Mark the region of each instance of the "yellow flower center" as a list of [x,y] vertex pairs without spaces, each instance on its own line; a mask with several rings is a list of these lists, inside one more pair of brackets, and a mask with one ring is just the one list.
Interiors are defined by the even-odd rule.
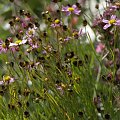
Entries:
[[4,42],[2,45],[3,48],[6,48],[6,46]]
[[117,23],[116,22],[116,20],[115,19],[111,19],[110,21],[109,19],[109,24]]
[[3,76],[3,81],[5,82],[10,80],[12,78],[9,76]]
[[30,35],[34,34],[33,33],[33,30],[29,30],[28,33]]
[[68,10],[69,11],[71,12],[75,10],[74,9],[73,7],[69,7]]
[[17,17],[14,19],[18,22],[21,20],[19,19],[21,18]]
[[73,36],[79,33],[77,32],[73,32]]
[[57,18],[55,21],[55,24],[59,24],[60,22],[59,18],[58,20]]
[[61,84],[62,89],[65,89],[66,87],[66,85],[62,83]]
[[18,40],[14,42],[17,43],[15,44],[19,44],[22,40]]

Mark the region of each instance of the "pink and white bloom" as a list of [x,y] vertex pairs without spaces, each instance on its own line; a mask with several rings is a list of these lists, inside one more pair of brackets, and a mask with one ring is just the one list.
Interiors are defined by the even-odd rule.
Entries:
[[18,40],[13,43],[11,43],[10,42],[9,47],[21,45],[26,43],[27,41],[27,39],[23,39],[25,40]]
[[81,36],[85,34],[84,32],[83,34],[83,29],[81,28],[80,27],[79,31],[75,29],[74,31],[73,29],[73,36],[76,40],[77,39]]
[[55,19],[53,23],[52,22],[51,27],[56,28],[54,27],[59,27],[63,24],[62,23],[59,19]]
[[33,48],[31,49],[35,49],[39,47],[38,43],[37,42],[35,43],[30,43],[30,46]]
[[62,6],[62,11],[65,12],[68,17],[71,13],[77,14],[75,15],[79,15],[81,11],[82,10],[78,10],[80,9],[75,5],[71,5],[73,6],[65,6],[67,7]]
[[5,41],[4,43],[1,39],[0,41],[0,53],[4,52],[5,54],[7,52],[8,48],[5,43]]
[[34,24],[33,28],[30,28],[30,26],[26,32],[26,35],[29,37],[35,36],[35,35],[37,32],[36,33],[37,29],[37,28]]
[[110,19],[111,20],[107,20],[103,19],[102,22],[107,24],[103,27],[104,30],[105,28],[105,30],[113,25],[118,26],[120,26],[120,19],[117,19],[116,15],[112,15]]
[[28,44],[33,48],[31,49],[35,49],[39,47],[38,41],[33,37],[30,38],[29,36],[28,40]]
[[3,80],[1,82],[0,80],[0,85],[7,85],[14,82],[15,80],[15,79],[9,76],[3,76]]
[[105,45],[103,43],[99,43],[96,48],[96,52],[99,53],[100,53],[105,49]]

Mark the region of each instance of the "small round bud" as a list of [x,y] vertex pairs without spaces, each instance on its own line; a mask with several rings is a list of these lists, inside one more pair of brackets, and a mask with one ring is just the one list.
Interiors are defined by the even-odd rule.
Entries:
[[31,23],[28,23],[28,27],[33,28],[35,26]]
[[45,18],[46,16],[45,12],[42,12],[42,17]]
[[35,22],[35,26],[38,27],[40,26],[38,22]]
[[43,36],[46,37],[47,37],[47,33],[48,32],[44,31]]
[[79,111],[78,114],[80,117],[83,117],[83,112],[81,111]]
[[49,11],[47,11],[44,13],[49,14]]
[[15,24],[13,23],[15,22],[11,21],[9,22],[10,26],[13,26]]
[[57,0],[52,0],[52,2],[57,3],[59,1]]
[[28,11],[27,13],[24,14],[29,18],[31,17],[31,15]]
[[106,114],[105,117],[106,120],[109,120],[110,119],[110,115],[108,114]]
[[59,9],[55,12],[60,13],[60,10]]
[[9,65],[11,63],[9,62],[5,62],[6,65]]
[[57,2],[61,2],[63,0],[52,0],[52,2],[57,3]]
[[32,50],[32,47],[31,47],[27,49],[27,51],[29,54]]
[[15,19],[16,22],[19,22],[20,20],[19,16],[18,18],[17,16]]
[[25,62],[21,62],[18,64],[22,67],[25,67],[26,66]]
[[77,1],[76,6],[79,8],[81,8],[81,6]]
[[17,102],[18,106],[18,107],[22,107],[22,103],[21,102]]
[[21,36],[18,34],[16,34],[16,38],[21,39]]
[[24,12],[24,10],[21,10],[19,11],[20,15],[24,15],[25,10]]
[[10,0],[10,2],[14,2],[14,0]]
[[99,4],[96,4],[95,8],[98,9],[99,9]]
[[30,116],[29,112],[27,110],[26,112],[25,110],[24,115],[26,118]]
[[14,62],[10,62],[10,66],[13,67],[14,67]]
[[15,106],[11,104],[8,104],[8,108],[14,110],[15,108]]
[[30,80],[28,80],[28,84],[27,82],[28,86],[32,86],[32,81]]
[[65,57],[70,58],[74,57],[74,52],[72,51],[73,52],[69,52],[65,54]]
[[63,25],[63,30],[67,31],[67,29],[68,29],[66,25]]
[[48,78],[45,78],[45,81],[48,81]]
[[8,39],[6,39],[5,41],[5,45],[8,49],[9,47],[9,45],[10,43]]
[[52,20],[49,16],[48,18],[48,21],[51,22],[52,22]]
[[87,20],[84,20],[83,22],[83,26],[86,26],[87,24]]

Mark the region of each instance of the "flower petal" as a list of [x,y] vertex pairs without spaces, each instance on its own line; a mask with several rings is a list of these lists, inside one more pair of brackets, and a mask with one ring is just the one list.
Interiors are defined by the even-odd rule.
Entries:
[[66,11],[66,15],[69,16],[71,13],[72,12]]
[[76,5],[72,5],[72,8],[76,9],[78,7]]
[[109,23],[109,20],[107,20],[103,19],[102,22],[107,23]]
[[60,11],[66,11],[64,12],[68,11],[68,6],[64,7],[65,6],[62,6],[62,10]]
[[76,10],[73,12],[77,15],[79,15],[81,11],[82,10]]
[[116,15],[112,15],[111,18],[112,19],[116,19]]
[[0,81],[0,85],[3,85],[5,83],[2,81]]
[[81,35],[82,33],[83,28],[82,30],[80,27],[78,34]]
[[106,30],[107,28],[111,26],[111,24],[107,24],[102,28]]
[[13,79],[12,77],[9,82],[11,83],[15,81],[14,77]]
[[27,41],[27,39],[22,40],[19,44],[22,45],[20,44],[25,44]]
[[17,46],[19,45],[15,43],[11,43],[10,42],[9,47],[13,46]]
[[116,25],[120,25],[120,20],[117,20],[116,23]]

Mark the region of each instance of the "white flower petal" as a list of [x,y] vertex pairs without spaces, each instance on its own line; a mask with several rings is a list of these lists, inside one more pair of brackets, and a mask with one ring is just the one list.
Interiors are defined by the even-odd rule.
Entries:
[[107,20],[103,19],[102,22],[107,23],[109,23],[109,20]]
[[10,42],[9,47],[15,46],[19,45],[15,43],[11,43]]
[[111,26],[111,24],[107,24],[102,28],[106,30],[107,28]]
[[0,85],[3,85],[5,83],[2,81],[0,81]]

